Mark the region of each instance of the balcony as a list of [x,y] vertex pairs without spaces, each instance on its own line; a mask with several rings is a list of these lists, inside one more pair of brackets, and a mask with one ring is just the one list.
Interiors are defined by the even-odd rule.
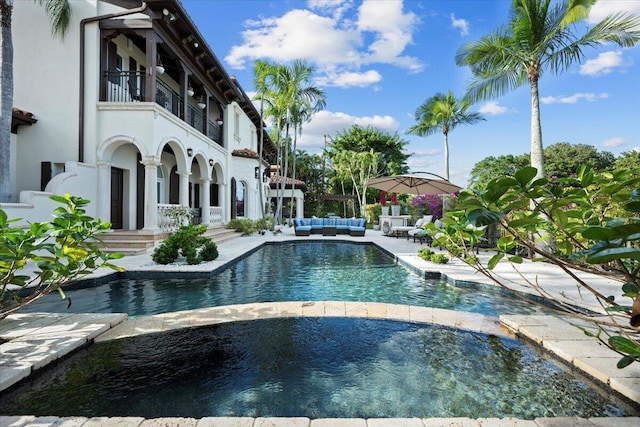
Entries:
[[[222,147],[224,147],[222,136],[222,125],[204,116],[206,112],[199,108],[193,97],[184,109],[184,98],[162,79],[156,79],[156,90],[155,103],[159,105]],[[115,103],[151,102],[145,91],[147,78],[151,78],[143,72],[137,71],[107,71],[103,73],[102,84],[104,90],[100,100]]]

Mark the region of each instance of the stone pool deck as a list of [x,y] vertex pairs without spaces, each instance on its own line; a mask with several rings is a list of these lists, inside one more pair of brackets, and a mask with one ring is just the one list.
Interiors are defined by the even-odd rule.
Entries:
[[[501,316],[499,320],[481,315],[431,308],[375,303],[349,303],[336,301],[312,302],[286,302],[250,304],[208,308],[129,319],[123,314],[14,314],[0,323],[0,338],[8,341],[0,346],[0,390],[6,389],[39,368],[88,343],[139,334],[239,320],[275,317],[306,316],[343,316],[401,320],[440,324],[472,331],[507,336],[516,334],[534,342],[560,359],[571,369],[603,384],[630,400],[640,404],[640,367],[635,364],[622,370],[617,369],[615,365],[620,356],[586,335],[562,318],[548,316]],[[396,426],[400,427],[463,426],[499,427],[504,426],[587,426],[613,427],[640,426],[640,417],[612,418],[542,418],[534,420],[453,418],[449,419],[326,419],[290,418],[174,418],[146,419],[133,417],[123,418],[108,418],[5,416],[0,415],[0,426],[112,426],[283,427],[365,427]],[[368,230],[364,237],[336,236],[310,236],[315,240],[349,240],[375,243],[409,267],[426,275],[441,272],[450,282],[469,282],[492,283],[464,263],[454,262],[444,265],[436,265],[419,259],[415,254],[421,245],[405,239],[384,236],[379,232]],[[130,271],[147,272],[152,271],[205,272],[221,268],[238,257],[262,245],[265,241],[310,240],[310,237],[296,237],[291,228],[284,228],[282,234],[244,237],[219,244],[220,256],[217,260],[197,266],[178,265],[168,266],[155,265],[148,254],[123,258],[118,263]],[[524,263],[520,269],[526,277],[535,277],[554,293],[596,311],[601,311],[595,300],[579,293],[573,281],[555,267],[538,263]],[[579,275],[607,295],[619,295],[620,283],[587,274]],[[506,264],[499,269],[504,281],[521,290],[526,290],[519,274]],[[94,276],[109,275],[111,271],[99,271]]]

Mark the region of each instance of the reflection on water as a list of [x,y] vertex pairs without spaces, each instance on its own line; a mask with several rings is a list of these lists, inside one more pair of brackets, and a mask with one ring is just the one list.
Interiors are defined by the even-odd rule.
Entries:
[[[335,242],[307,242],[265,246],[211,278],[134,279],[116,280],[100,286],[66,291],[67,296],[73,300],[70,312],[122,312],[136,316],[207,307],[256,302],[337,300],[418,305],[479,313],[491,316],[502,314],[529,314],[541,311],[493,287],[484,285],[454,286],[440,280],[425,280],[401,266],[375,246]],[[67,305],[55,293],[30,307],[29,311],[67,311]]]
[[514,417],[528,419],[539,417],[590,417],[625,416],[625,412],[518,341],[451,329],[441,326],[366,319],[320,318],[287,318],[235,323],[149,335],[96,344],[71,356],[64,362],[39,374],[8,395],[0,396],[0,413],[69,416],[142,416],[147,418],[177,416],[193,417],[218,416],[303,416],[312,418],[335,417]]

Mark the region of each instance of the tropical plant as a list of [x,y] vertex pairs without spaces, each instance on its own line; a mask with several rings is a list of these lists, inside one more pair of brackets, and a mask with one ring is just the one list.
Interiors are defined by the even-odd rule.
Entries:
[[414,216],[422,216],[430,214],[433,215],[434,220],[442,217],[443,200],[441,196],[437,195],[415,195],[410,200],[410,202]]
[[[265,115],[274,119],[276,140],[278,150],[277,161],[283,178],[288,176],[289,149],[294,154],[293,161],[295,166],[297,137],[302,131],[302,124],[309,121],[314,113],[324,108],[325,104],[325,96],[324,92],[310,83],[313,77],[314,67],[308,66],[303,60],[296,60],[290,65],[285,65],[262,63],[256,73],[260,82],[260,91],[257,95],[257,99],[267,104]],[[282,179],[278,188],[278,192],[275,216],[278,222],[282,222],[282,210],[285,188],[285,180]],[[292,178],[295,180],[295,170]]]
[[539,102],[539,80],[544,72],[559,74],[585,58],[583,49],[611,42],[623,47],[633,46],[640,38],[640,19],[636,16],[620,13],[608,16],[581,36],[577,36],[577,24],[586,19],[596,0],[513,0],[509,23],[475,42],[463,45],[456,54],[456,64],[470,67],[474,77],[467,89],[465,98],[474,101],[496,97],[529,83],[531,95],[531,165],[537,169],[538,178],[545,176],[543,146]]
[[[509,287],[509,282],[493,271],[500,262],[510,262],[516,270],[524,261],[520,248],[525,248],[535,261],[555,264],[575,282],[581,293],[590,293],[607,315],[586,312],[578,306],[580,302],[553,292],[550,284],[520,272],[530,290],[555,303],[556,308],[564,313],[590,322],[592,327],[581,327],[585,333],[595,337],[622,356],[618,364],[620,368],[640,359],[640,221],[638,215],[640,211],[640,178],[625,170],[595,173],[590,166],[581,166],[573,177],[562,178],[552,182],[545,178],[537,178],[537,169],[527,166],[513,175],[494,179],[484,188],[464,191],[459,195],[458,211],[446,213],[444,229],[428,229],[436,245],[442,246],[458,257],[465,258],[481,237],[480,231],[485,225],[498,224],[505,235],[497,240],[496,254],[485,262],[475,259],[472,267],[501,286]],[[620,282],[621,293],[617,298],[575,272],[585,271]],[[539,245],[539,239],[551,239],[555,245]]]
[[99,235],[109,229],[112,224],[88,217],[84,208],[90,202],[85,199],[66,194],[62,196],[50,196],[53,201],[63,204],[53,210],[53,221],[31,223],[26,227],[14,226],[20,219],[9,219],[4,211],[0,209],[0,320],[54,291],[58,291],[62,297],[66,298],[62,288],[72,282],[101,268],[107,268],[122,271],[121,267],[114,265],[111,261],[121,258],[122,254],[102,253]]
[[162,242],[153,252],[151,257],[154,262],[161,264],[168,264],[173,262],[181,256],[186,258],[187,264],[192,265],[199,264],[204,261],[212,261],[218,257],[217,245],[209,238],[201,236],[207,229],[206,225],[188,225],[180,227],[180,229],[162,241]]
[[335,172],[335,178],[343,182],[350,182],[358,200],[358,205],[357,209],[361,217],[365,217],[366,211],[366,198],[369,179],[380,175],[381,155],[371,150],[367,152],[357,153],[345,150],[334,154],[332,160]]
[[[13,45],[11,27],[13,4],[13,0],[0,0],[0,55],[2,59],[0,65],[0,83],[1,87],[0,110],[0,202],[10,201],[11,189],[10,171],[11,167],[10,150],[10,142],[13,99]],[[63,38],[68,28],[71,17],[71,8],[68,0],[33,0],[44,8],[49,17],[52,36]]]
[[235,231],[247,236],[255,233],[258,229],[259,223],[247,218],[237,218],[230,220],[227,224],[225,228],[235,230]]
[[378,224],[379,222],[380,216],[382,212],[382,205],[379,203],[375,203],[371,204],[367,204],[366,207],[366,211],[367,217],[366,215],[367,222],[374,224]]
[[440,131],[443,135],[444,141],[444,178],[449,180],[449,150],[448,137],[449,133],[459,125],[468,124],[474,124],[485,120],[479,113],[468,111],[471,105],[470,101],[456,99],[450,90],[447,95],[439,93],[428,99],[416,109],[415,118],[417,124],[409,128],[405,133],[421,136],[428,136]]
[[408,172],[407,160],[410,156],[404,151],[409,142],[401,139],[397,134],[390,134],[384,131],[371,127],[365,127],[354,125],[350,128],[338,133],[332,138],[330,143],[327,148],[327,154],[331,159],[336,152],[349,151],[358,153],[372,151],[380,153],[381,159],[380,174],[392,176]]
[[[260,104],[259,113],[261,118],[264,117],[264,99],[267,93],[268,87],[269,68],[270,66],[268,62],[260,60],[256,60],[254,67],[254,86],[256,90],[256,94],[255,98],[260,100]],[[263,177],[264,134],[265,131],[264,126],[260,126],[259,143],[258,164],[259,176]],[[264,195],[264,191],[260,187],[259,196],[260,194],[261,216],[263,222],[263,226],[266,225],[266,213]]]

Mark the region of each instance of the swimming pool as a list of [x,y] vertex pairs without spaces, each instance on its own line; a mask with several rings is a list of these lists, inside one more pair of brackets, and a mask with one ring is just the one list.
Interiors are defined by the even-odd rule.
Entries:
[[0,396],[0,413],[69,416],[142,416],[148,418],[178,416],[199,418],[207,416],[303,416],[311,418],[344,417],[360,418],[421,417],[513,417],[522,418],[577,416],[584,417],[623,416],[629,413],[565,372],[519,341],[495,336],[456,330],[441,326],[383,320],[336,318],[282,318],[239,322],[140,336],[95,344],[66,358],[63,362],[43,371],[9,393]]
[[342,242],[298,242],[266,245],[213,276],[204,278],[181,278],[179,274],[169,279],[156,279],[150,278],[113,280],[101,285],[65,291],[72,301],[71,308],[55,293],[30,306],[29,311],[127,313],[132,317],[199,308],[256,302],[291,301],[321,301],[325,300],[393,303],[442,308],[494,316],[501,314],[524,314],[541,313],[543,309],[531,305],[496,287],[477,284],[455,286],[438,279],[424,279],[408,269],[396,263],[394,259],[373,245]]

